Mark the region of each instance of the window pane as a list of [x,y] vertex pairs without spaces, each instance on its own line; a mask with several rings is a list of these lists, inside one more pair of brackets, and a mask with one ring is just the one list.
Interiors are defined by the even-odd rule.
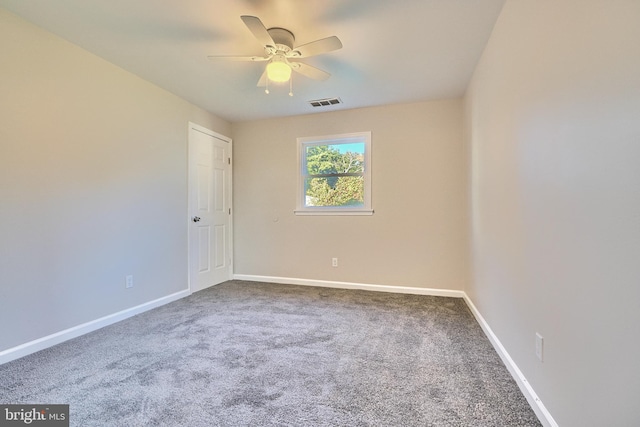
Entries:
[[371,203],[371,132],[354,132],[345,134],[297,138],[299,177],[295,215],[373,215]]
[[305,207],[314,207],[341,206],[360,207],[364,207],[364,178],[360,176],[353,177],[348,177],[305,178]]
[[313,175],[324,174],[349,173],[362,173],[364,170],[364,160],[365,142],[358,142],[356,143],[317,145],[306,146],[305,156],[306,162],[306,172]]

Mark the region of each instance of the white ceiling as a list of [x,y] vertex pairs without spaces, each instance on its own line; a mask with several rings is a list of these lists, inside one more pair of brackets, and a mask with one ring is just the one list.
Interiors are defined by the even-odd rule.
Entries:
[[[462,96],[505,0],[155,0],[0,0],[0,6],[169,91],[227,120],[235,122],[332,110],[457,97]],[[294,73],[294,97],[288,97],[288,87],[272,87],[269,95],[256,85],[266,63],[209,61],[206,55],[262,55],[264,50],[241,20],[240,15],[257,15],[267,27],[284,27],[295,33],[296,46],[335,34],[345,46],[340,50],[307,59],[303,61],[331,73],[332,77],[322,83]],[[344,104],[325,108],[313,108],[307,104],[310,99],[340,97]]]

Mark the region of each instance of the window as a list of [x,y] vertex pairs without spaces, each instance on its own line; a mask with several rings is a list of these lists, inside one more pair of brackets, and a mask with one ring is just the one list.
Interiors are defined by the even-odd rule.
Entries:
[[373,215],[371,204],[371,132],[360,132],[347,134],[317,137],[305,137],[297,139],[299,175],[297,208],[295,213],[299,215]]

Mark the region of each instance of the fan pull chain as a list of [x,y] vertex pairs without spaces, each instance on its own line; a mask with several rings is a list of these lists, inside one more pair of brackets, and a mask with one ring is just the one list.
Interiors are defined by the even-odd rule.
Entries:
[[[293,97],[293,78],[292,76],[289,80],[289,96]],[[270,93],[269,88],[269,80],[267,77],[266,82],[265,93],[268,94]]]

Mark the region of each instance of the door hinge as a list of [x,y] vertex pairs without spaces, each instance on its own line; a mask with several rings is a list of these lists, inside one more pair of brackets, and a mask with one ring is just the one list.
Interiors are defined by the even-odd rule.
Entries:
[[228,161],[229,166],[231,164],[231,160],[229,156]]
[[228,213],[229,211],[229,215],[231,215],[231,208],[229,208]]

